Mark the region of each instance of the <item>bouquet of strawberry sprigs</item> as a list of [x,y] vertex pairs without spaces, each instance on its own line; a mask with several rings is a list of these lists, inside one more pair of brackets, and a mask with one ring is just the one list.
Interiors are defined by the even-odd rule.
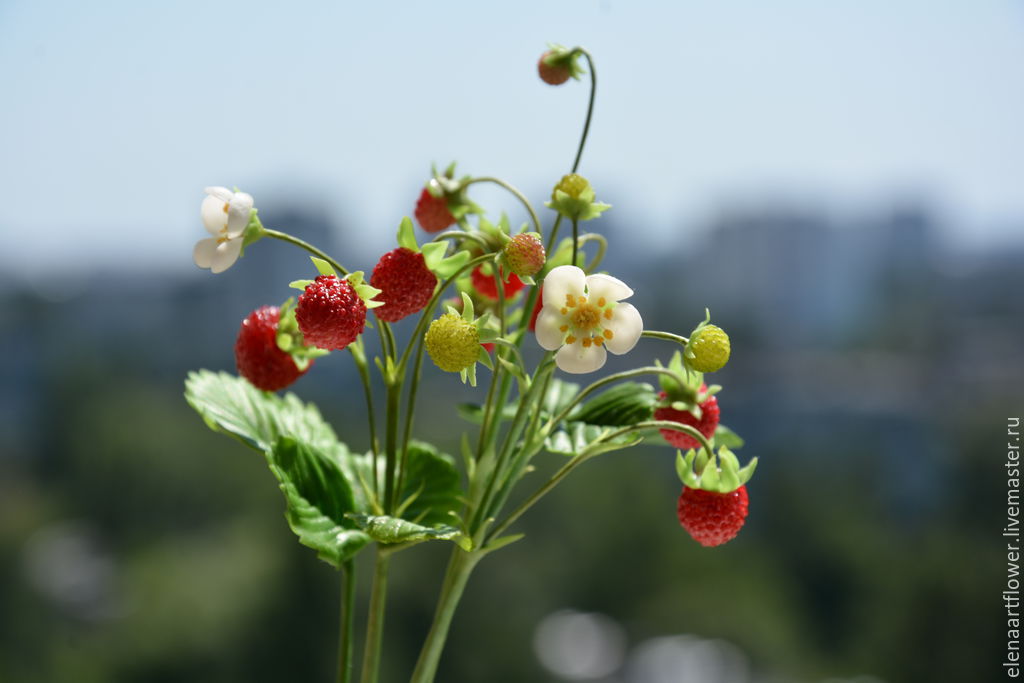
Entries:
[[[310,252],[315,271],[289,285],[301,293],[278,306],[261,306],[242,321],[234,347],[239,377],[207,371],[189,373],[185,397],[212,429],[229,434],[263,454],[286,500],[286,520],[301,542],[343,573],[338,681],[351,681],[354,674],[355,555],[372,545],[375,561],[360,681],[377,681],[382,649],[389,563],[401,552],[431,540],[454,544],[433,621],[410,681],[433,682],[452,616],[472,571],[481,559],[523,536],[508,533],[518,518],[580,465],[600,454],[654,442],[676,447],[676,468],[683,485],[676,509],[680,523],[700,545],[717,546],[734,538],[746,520],[748,502],[746,487],[757,458],[742,466],[731,450],[743,442],[719,422],[718,386],[705,384],[704,375],[723,368],[730,355],[729,337],[706,316],[688,336],[646,329],[627,283],[598,269],[607,244],[602,234],[579,229],[609,209],[577,170],[590,126],[596,81],[592,58],[584,49],[553,46],[538,61],[540,78],[553,86],[581,76],[587,61],[591,87],[585,124],[571,172],[558,180],[546,205],[554,219],[547,230],[529,200],[511,184],[490,176],[456,176],[454,164],[429,178],[413,212],[426,237],[418,238],[411,218],[400,220],[396,248],[380,257],[367,279],[296,236],[264,227],[250,195],[222,187],[207,188],[200,215],[211,236],[194,247],[195,264],[218,273],[228,269],[258,239],[275,238]],[[318,356],[347,350],[361,378],[370,448],[366,453],[351,452],[314,407],[291,394],[277,395],[313,367]],[[458,460],[414,436],[418,388],[426,364],[475,386],[484,372],[487,386],[482,403],[459,411],[475,428],[463,434]],[[583,387],[558,376],[591,374],[603,368],[608,354],[626,355],[643,337],[677,345],[667,361],[607,375]],[[469,196],[474,184],[498,184],[522,203],[531,221],[515,229],[504,215],[492,223]],[[506,504],[536,456],[564,458],[563,467],[512,510]],[[375,395],[372,373],[379,373],[384,396]],[[657,377],[659,389],[637,379]]]

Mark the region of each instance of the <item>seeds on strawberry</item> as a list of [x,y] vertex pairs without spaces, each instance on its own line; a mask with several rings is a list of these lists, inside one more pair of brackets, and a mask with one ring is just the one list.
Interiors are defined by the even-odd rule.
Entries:
[[540,239],[534,234],[528,233],[521,233],[512,237],[510,241],[505,244],[503,251],[505,261],[514,275],[522,277],[531,277],[538,273],[544,266],[546,259],[544,246]]
[[457,220],[451,213],[448,207],[446,196],[436,197],[424,188],[417,202],[414,214],[421,227],[426,231],[431,233],[441,231],[454,224]]
[[693,539],[705,547],[713,547],[726,543],[737,535],[744,524],[748,513],[749,501],[746,486],[744,485],[729,493],[720,493],[684,486],[677,505],[677,513],[680,523]]
[[266,391],[277,391],[290,385],[308,370],[309,366],[300,371],[291,355],[281,350],[276,342],[280,310],[274,306],[263,306],[253,312],[242,321],[234,348],[238,373],[257,388]]
[[479,357],[480,345],[479,332],[475,326],[454,313],[446,313],[432,322],[425,336],[424,342],[428,353],[435,364],[443,370],[449,372],[458,372],[473,365]]
[[430,300],[437,282],[437,277],[427,268],[423,254],[415,252],[407,248],[400,247],[383,255],[373,270],[370,281],[370,285],[382,291],[376,298],[385,304],[372,310],[379,319],[389,322],[396,322],[423,309]]
[[[696,428],[703,435],[709,439],[714,435],[720,420],[720,409],[718,405],[716,396],[712,396],[699,404],[701,415],[699,419],[689,411],[675,409],[669,405],[657,408],[654,413],[654,420],[663,420],[676,422]],[[681,450],[698,449],[702,447],[697,439],[683,432],[665,428],[660,430],[661,435],[673,446]],[[658,397],[664,400],[667,396],[666,392],[661,392]],[[700,393],[707,390],[706,385],[701,384]]]
[[348,281],[339,279],[336,275],[319,275],[314,282],[309,284],[299,298],[296,310],[296,320],[307,344],[329,350],[341,350],[354,341],[364,329],[367,308],[365,304]]

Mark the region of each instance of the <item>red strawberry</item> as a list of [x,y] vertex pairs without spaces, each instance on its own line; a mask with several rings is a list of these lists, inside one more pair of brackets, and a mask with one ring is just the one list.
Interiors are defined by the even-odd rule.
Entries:
[[437,278],[426,266],[424,256],[407,248],[399,247],[381,257],[371,274],[370,285],[382,291],[375,299],[386,302],[383,306],[372,309],[379,319],[389,322],[395,322],[424,308],[429,301],[437,283]]
[[281,350],[276,341],[279,318],[279,309],[274,306],[263,306],[253,312],[242,321],[235,344],[235,355],[237,371],[257,388],[266,391],[277,391],[288,386],[307,371],[309,366],[300,371],[291,355]]
[[538,294],[536,302],[533,310],[531,316],[528,327],[530,331],[536,331],[536,322],[543,307],[543,285],[541,285]]
[[743,526],[748,513],[749,498],[744,485],[729,493],[720,493],[684,486],[678,502],[677,513],[680,523],[693,539],[705,547],[714,547],[725,543],[735,537]]
[[[712,396],[699,404],[701,412],[700,420],[690,412],[677,410],[668,405],[656,409],[654,413],[654,419],[671,421],[694,427],[707,438],[711,439],[720,421],[720,409],[717,402],[717,397]],[[701,448],[701,444],[693,437],[682,432],[669,429],[660,429],[662,436],[672,445],[681,450],[696,449]],[[659,399],[666,399],[666,392],[660,392]],[[703,392],[707,390],[706,385],[702,384],[699,391]]]
[[[493,275],[484,273],[481,267],[477,266],[472,272],[471,277],[471,282],[476,291],[488,298],[495,300],[499,297],[496,284]],[[504,297],[507,299],[522,289],[525,285],[515,274],[511,274],[508,280],[504,282]]]
[[545,60],[552,52],[548,51],[540,56],[538,63],[538,72],[541,80],[550,85],[560,85],[566,82],[570,78],[571,74],[570,68],[567,65],[561,64],[554,66],[547,64]]
[[486,343],[482,343],[481,346],[489,353],[493,352],[494,349],[496,345],[493,343],[488,342]]
[[421,227],[426,231],[431,233],[441,231],[455,223],[456,219],[449,210],[445,196],[436,197],[424,188],[417,202],[414,214]]
[[299,298],[296,309],[296,318],[306,344],[329,350],[341,350],[354,341],[364,329],[367,310],[365,304],[348,281],[339,279],[336,275],[321,275],[306,287],[303,293]]

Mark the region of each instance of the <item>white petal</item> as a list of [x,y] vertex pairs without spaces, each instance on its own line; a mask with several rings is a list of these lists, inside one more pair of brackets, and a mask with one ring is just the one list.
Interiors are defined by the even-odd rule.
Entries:
[[219,273],[224,271],[230,267],[239,258],[243,240],[239,238],[228,240],[218,245],[215,252],[211,266],[212,273]]
[[237,237],[243,233],[249,221],[251,211],[253,207],[254,201],[252,196],[243,192],[234,193],[229,205],[227,235],[231,238]]
[[217,246],[217,242],[216,238],[207,238],[196,243],[193,253],[193,259],[197,266],[201,268],[211,268],[213,260]]
[[552,306],[556,308],[560,308],[566,305],[566,295],[571,293],[574,297],[583,296],[586,279],[584,271],[576,266],[564,265],[553,269],[544,277],[543,302],[545,307]]
[[538,317],[535,326],[537,340],[539,345],[546,350],[554,350],[559,348],[563,343],[565,335],[559,328],[566,324],[564,319],[558,311],[550,307],[544,307]]
[[573,374],[583,374],[598,370],[605,364],[607,356],[605,349],[600,345],[594,344],[586,348],[578,340],[575,344],[563,346],[555,356],[556,365],[565,372]]
[[230,203],[234,192],[225,187],[217,186],[209,186],[204,189],[205,193],[218,199],[223,203]]
[[210,195],[204,198],[201,207],[201,216],[204,226],[210,234],[219,235],[223,229],[227,226],[229,216],[224,210],[226,202],[214,196]]
[[620,303],[613,310],[613,316],[605,328],[612,331],[614,338],[606,340],[605,344],[610,352],[621,355],[628,352],[635,346],[643,330],[643,321],[638,311],[632,304]]
[[589,300],[596,302],[598,299],[603,298],[610,302],[616,302],[627,298],[633,295],[633,290],[620,280],[611,276],[603,274],[595,274],[587,277],[586,282]]

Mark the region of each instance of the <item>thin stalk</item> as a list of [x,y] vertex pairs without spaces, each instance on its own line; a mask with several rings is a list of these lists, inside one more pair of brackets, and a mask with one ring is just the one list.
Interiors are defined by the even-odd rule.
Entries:
[[341,592],[339,621],[340,623],[337,683],[351,683],[354,663],[353,638],[355,616],[354,603],[356,584],[354,562],[350,559],[343,562],[343,584]]
[[378,547],[366,631],[366,640],[362,665],[361,683],[377,683],[380,663],[388,577],[389,554]]
[[283,232],[269,229],[263,227],[263,232],[266,236],[290,243],[303,249],[322,259],[328,263],[342,276],[348,275],[348,271],[328,255],[312,245],[298,238]]
[[403,489],[408,456],[409,442],[411,438],[415,405],[415,400],[421,376],[422,363],[423,357],[422,348],[424,341],[422,335],[418,340],[410,340],[410,346],[415,341],[418,345],[413,371],[407,398],[404,426],[402,440],[402,451],[396,487],[399,495]]
[[640,334],[643,337],[667,340],[672,341],[685,347],[688,343],[688,338],[671,333],[651,330],[645,330]]
[[521,191],[505,181],[495,177],[486,176],[471,179],[464,184],[464,188],[476,183],[490,182],[498,185],[507,190],[519,199],[528,212],[533,223],[535,229],[538,234],[542,232],[541,225],[536,213],[529,201]]
[[575,173],[579,166],[582,154],[588,135],[593,113],[596,91],[596,70],[591,55],[584,48],[577,48],[573,51],[583,54],[587,60],[591,78],[591,86],[586,117],[584,126],[577,152],[572,168],[572,172]]
[[435,237],[431,242],[438,242],[447,239],[452,239],[469,240],[475,242],[485,250],[491,249],[492,245],[480,235],[471,232],[450,230]]
[[463,593],[469,577],[482,555],[478,553],[467,553],[456,546],[453,551],[430,630],[422,649],[409,683],[433,683],[454,613]]
[[573,232],[572,253],[572,260],[571,262],[573,266],[577,266],[578,250],[578,220],[573,218],[572,225]]
[[554,223],[545,248],[547,253],[551,254],[554,247],[560,224],[563,218],[563,215],[559,213],[556,218]]
[[398,461],[397,444],[400,398],[402,382],[397,384],[389,382],[385,387],[386,395],[386,408],[385,455],[385,490],[384,509],[387,514],[393,513],[396,504],[395,499],[397,493],[395,489],[395,480]]
[[358,370],[364,389],[364,395],[366,402],[369,427],[371,439],[371,448],[373,456],[373,484],[375,494],[379,495],[380,491],[377,471],[376,460],[380,452],[380,447],[376,425],[375,409],[373,400],[371,380],[364,350],[361,343],[353,343],[348,346]]

